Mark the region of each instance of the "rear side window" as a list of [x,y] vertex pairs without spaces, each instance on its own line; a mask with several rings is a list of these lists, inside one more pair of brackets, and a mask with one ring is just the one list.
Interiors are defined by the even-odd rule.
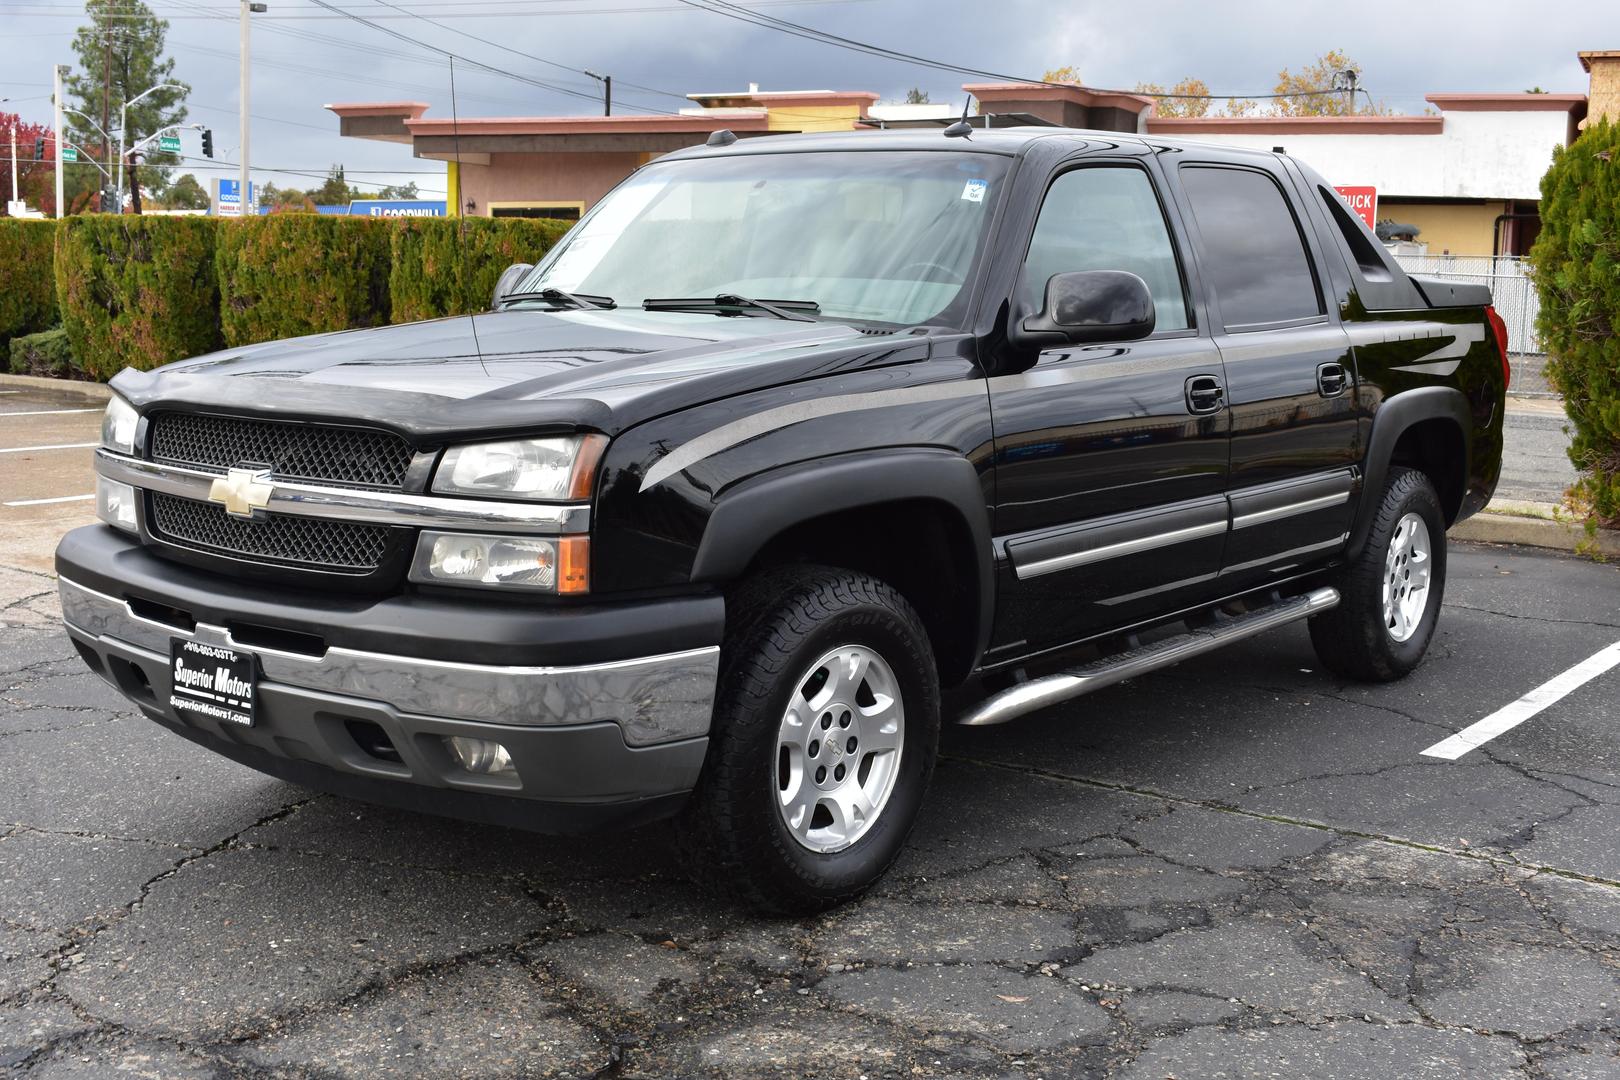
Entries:
[[1203,274],[1212,287],[1226,328],[1232,330],[1306,319],[1323,314],[1316,281],[1299,226],[1279,186],[1267,173],[1245,169],[1186,166],[1179,171],[1197,226]]
[[1049,278],[1058,273],[1097,270],[1117,270],[1135,273],[1148,285],[1156,307],[1156,332],[1183,330],[1190,325],[1181,274],[1164,215],[1147,173],[1133,166],[1081,167],[1062,174],[1053,182],[1042,205],[1026,258],[1022,289],[1032,309],[1040,308]]

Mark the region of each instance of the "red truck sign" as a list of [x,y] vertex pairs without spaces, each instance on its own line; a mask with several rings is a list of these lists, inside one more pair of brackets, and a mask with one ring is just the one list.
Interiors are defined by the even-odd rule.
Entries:
[[1374,186],[1335,186],[1335,190],[1348,207],[1365,221],[1369,228],[1375,227],[1376,219],[1377,194]]

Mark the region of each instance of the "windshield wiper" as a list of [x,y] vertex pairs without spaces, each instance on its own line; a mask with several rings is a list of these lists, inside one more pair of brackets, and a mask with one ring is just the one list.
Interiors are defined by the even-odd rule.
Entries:
[[687,310],[744,309],[760,311],[777,318],[792,321],[815,322],[811,316],[820,312],[819,304],[811,300],[762,300],[726,293],[710,298],[657,298],[644,300],[642,307],[646,310]]
[[586,294],[577,294],[553,287],[547,287],[537,291],[509,293],[501,297],[503,303],[508,301],[540,299],[568,305],[577,309],[612,309],[616,307],[615,301],[609,296]]

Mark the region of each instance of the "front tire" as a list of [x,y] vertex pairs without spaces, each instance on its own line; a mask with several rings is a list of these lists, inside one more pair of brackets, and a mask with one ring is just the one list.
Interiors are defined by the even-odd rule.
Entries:
[[1409,468],[1392,468],[1366,542],[1359,556],[1341,571],[1337,583],[1342,596],[1340,606],[1309,621],[1309,629],[1316,654],[1324,666],[1342,677],[1371,682],[1389,682],[1403,677],[1420,665],[1435,630],[1444,593],[1446,561],[1445,519],[1435,489],[1426,474]]
[[893,862],[916,819],[936,756],[939,720],[938,681],[929,639],[914,609],[894,588],[872,577],[851,571],[808,567],[774,572],[751,582],[730,600],[719,690],[704,777],[677,825],[693,872],[753,906],[780,913],[812,913],[848,900],[871,886]]

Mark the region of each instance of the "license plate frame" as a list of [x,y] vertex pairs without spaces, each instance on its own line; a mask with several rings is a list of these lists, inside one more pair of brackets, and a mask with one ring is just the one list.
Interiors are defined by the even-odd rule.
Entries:
[[171,691],[168,705],[183,719],[205,719],[245,727],[254,726],[258,664],[255,655],[242,650],[174,637],[171,641]]

